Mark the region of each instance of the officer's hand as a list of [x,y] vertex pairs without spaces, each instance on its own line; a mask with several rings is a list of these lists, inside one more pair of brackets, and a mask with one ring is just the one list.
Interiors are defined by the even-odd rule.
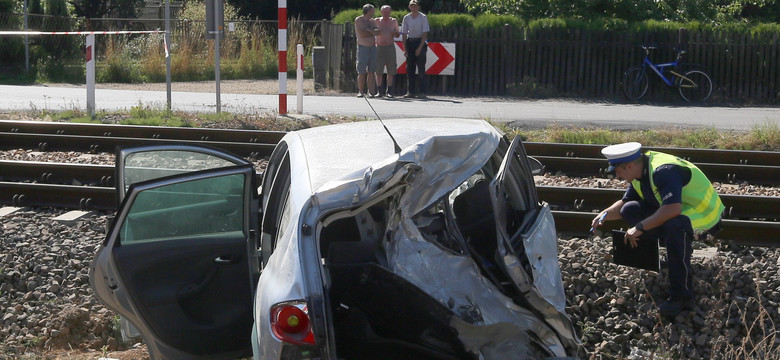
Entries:
[[639,241],[639,237],[643,232],[633,227],[626,232],[626,236],[624,238],[624,243],[629,242],[630,242],[632,248],[634,248],[638,246],[637,242]]
[[601,226],[606,214],[605,212],[601,212],[592,220],[591,227],[591,232],[595,234],[596,234],[596,230]]

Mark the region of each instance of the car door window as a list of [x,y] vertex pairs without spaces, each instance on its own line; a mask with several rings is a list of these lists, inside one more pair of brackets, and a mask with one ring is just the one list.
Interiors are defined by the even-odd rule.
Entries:
[[140,182],[190,172],[247,164],[250,163],[241,158],[215,149],[185,145],[156,145],[152,146],[138,147],[117,150],[117,199],[121,202],[130,185]]
[[263,213],[260,250],[261,254],[261,267],[264,267],[276,246],[277,239],[284,233],[284,230],[289,223],[291,216],[289,202],[291,181],[289,153],[285,152],[273,154],[269,163],[267,173],[264,179],[263,190]]
[[175,183],[145,190],[138,194],[121,228],[120,243],[126,245],[140,242],[159,241],[188,237],[233,232],[242,232],[244,215],[243,197],[244,178],[240,173],[206,178],[188,182]]

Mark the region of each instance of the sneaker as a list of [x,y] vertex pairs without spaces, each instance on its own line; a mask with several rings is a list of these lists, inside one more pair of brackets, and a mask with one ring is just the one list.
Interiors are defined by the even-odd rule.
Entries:
[[368,95],[371,97],[369,98],[375,98],[381,96],[379,93],[376,93]]
[[361,98],[364,97],[364,94],[360,92],[356,95],[357,98]]
[[402,97],[405,98],[414,98],[414,95],[412,93],[408,93],[408,92]]
[[690,309],[692,305],[692,298],[671,297],[667,300],[661,303],[658,307],[661,315],[667,317],[675,317],[683,311],[683,310]]
[[394,96],[389,92],[388,91],[385,95],[385,97],[389,98],[393,98]]

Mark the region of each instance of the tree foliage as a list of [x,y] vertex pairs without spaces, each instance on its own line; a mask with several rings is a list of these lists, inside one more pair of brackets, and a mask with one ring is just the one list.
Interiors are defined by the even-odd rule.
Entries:
[[462,5],[471,13],[476,14],[484,13],[517,15],[526,20],[546,18],[569,17],[585,19],[616,18],[631,21],[656,20],[661,21],[697,21],[713,23],[744,21],[780,22],[780,0],[461,0]]
[[68,11],[67,6],[64,0],[46,0],[46,9],[45,13],[48,15],[57,16],[68,16]]
[[[317,20],[330,19],[343,10],[354,9],[360,9],[366,3],[373,4],[377,9],[386,4],[398,11],[408,11],[409,0],[385,0],[378,2],[366,0],[287,0],[287,11],[289,17],[304,20]],[[241,15],[253,18],[269,20],[277,18],[277,1],[239,0],[226,0],[231,4],[238,8]],[[420,0],[421,11],[425,13],[450,13],[467,12],[461,0]]]
[[135,17],[138,9],[144,6],[144,0],[70,0],[68,1],[73,7],[74,15],[89,18],[99,18],[108,15],[119,17],[126,17],[131,18]]

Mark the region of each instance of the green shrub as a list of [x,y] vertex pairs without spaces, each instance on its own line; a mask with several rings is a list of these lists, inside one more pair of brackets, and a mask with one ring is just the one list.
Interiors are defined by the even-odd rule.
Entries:
[[475,19],[473,16],[465,14],[433,14],[428,16],[430,28],[466,27],[471,27],[475,26]]
[[117,37],[110,37],[106,44],[103,56],[98,59],[96,63],[96,82],[111,82],[134,83],[144,82],[137,64],[132,59],[132,47],[128,43],[126,39]]
[[524,26],[524,22],[516,16],[508,15],[483,14],[476,17],[474,21],[474,27],[476,30],[499,29],[503,27],[508,24],[511,28],[516,29],[522,28]]
[[596,30],[617,31],[626,31],[630,29],[630,25],[628,21],[623,19],[615,18],[596,18],[596,19],[589,21],[587,25],[586,25],[588,29]]
[[685,23],[677,22],[665,21],[649,20],[648,20],[632,24],[633,31],[676,31],[681,28],[685,27]]
[[752,26],[749,30],[749,32],[753,38],[764,39],[763,43],[771,44],[777,37],[780,32],[780,24],[776,23],[763,23]]
[[59,82],[84,83],[86,78],[85,73],[84,64],[75,62],[71,63],[58,59],[55,59],[51,57],[45,57],[37,60],[33,68],[37,82]]
[[336,24],[353,23],[355,18],[362,15],[362,9],[358,9],[356,10],[344,10],[335,15],[332,20],[333,23]]
[[0,0],[0,12],[6,13],[10,13],[14,11],[14,5],[15,1],[13,0]]
[[0,37],[0,49],[4,49],[0,53],[0,64],[5,66],[15,64],[19,64],[24,62],[24,40],[20,37],[9,37]]
[[[362,15],[362,9],[356,9],[352,10],[344,10],[340,12],[333,16],[331,22],[335,24],[354,23],[355,18]],[[399,20],[399,25],[404,16],[410,12],[406,9],[396,10],[394,7],[392,12],[390,16]],[[381,17],[381,13],[379,11],[379,7],[376,7],[375,10],[374,17]],[[432,21],[430,15],[429,17],[429,21]],[[458,13],[453,15],[459,15]]]
[[528,22],[528,27],[531,32],[546,29],[568,29],[567,21],[562,18],[551,18],[547,19],[539,19]]

